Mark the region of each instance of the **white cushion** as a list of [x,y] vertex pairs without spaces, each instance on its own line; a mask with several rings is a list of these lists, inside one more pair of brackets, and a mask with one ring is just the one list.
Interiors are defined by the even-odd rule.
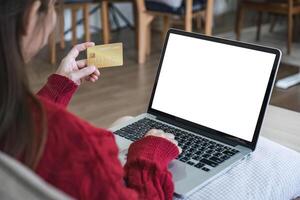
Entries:
[[219,177],[198,191],[187,198],[187,199],[200,200],[214,200],[218,199],[231,200],[241,199],[245,200],[249,199],[254,200],[285,200],[292,199],[300,195],[300,154],[297,152],[262,137],[260,137],[256,149],[251,156],[240,164],[233,168],[225,174]]

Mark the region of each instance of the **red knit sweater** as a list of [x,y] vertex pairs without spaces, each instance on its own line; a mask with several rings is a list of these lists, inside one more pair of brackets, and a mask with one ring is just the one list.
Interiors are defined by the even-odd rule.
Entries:
[[49,77],[48,82],[38,93],[39,98],[45,108],[48,125],[48,134],[45,149],[36,171],[44,180],[77,199],[84,199],[88,200],[99,199],[172,199],[174,188],[172,181],[172,175],[167,169],[168,163],[178,155],[178,150],[175,145],[164,139],[152,136],[144,138],[134,143],[130,146],[126,165],[123,169],[118,159],[118,150],[112,133],[106,130],[94,127],[87,122],[77,117],[69,112],[65,109],[77,87],[74,83],[65,77],[54,74]]

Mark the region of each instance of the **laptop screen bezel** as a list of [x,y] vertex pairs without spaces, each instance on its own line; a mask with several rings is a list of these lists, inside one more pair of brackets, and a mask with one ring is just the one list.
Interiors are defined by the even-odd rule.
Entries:
[[[175,29],[170,29],[167,33],[166,37],[161,54],[158,69],[155,80],[147,112],[156,116],[168,119],[176,123],[182,124],[187,127],[190,127],[194,130],[200,130],[209,133],[212,137],[216,137],[222,140],[230,141],[237,145],[241,145],[249,148],[253,150],[255,149],[260,131],[266,109],[267,105],[268,105],[273,86],[274,86],[275,78],[277,73],[279,62],[281,58],[281,51],[277,49],[273,48],[267,47],[235,41],[221,38],[202,35],[202,34],[187,32]],[[275,54],[276,56],[274,61],[263,101],[259,114],[252,140],[251,142],[225,133],[223,132],[212,129],[199,124],[194,123],[178,117],[160,111],[152,108],[153,99],[154,97],[164,57],[170,34],[174,34],[210,41],[250,49]]]

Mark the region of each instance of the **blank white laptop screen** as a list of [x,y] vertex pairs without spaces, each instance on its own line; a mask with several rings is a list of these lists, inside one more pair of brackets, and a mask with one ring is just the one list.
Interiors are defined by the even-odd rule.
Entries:
[[252,141],[256,125],[269,79],[276,55],[275,54],[258,51],[205,40],[184,36],[170,33],[156,89],[151,108],[213,129],[248,141]]

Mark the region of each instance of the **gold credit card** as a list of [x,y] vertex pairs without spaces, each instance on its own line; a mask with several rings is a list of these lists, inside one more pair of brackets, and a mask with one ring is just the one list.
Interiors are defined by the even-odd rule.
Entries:
[[101,68],[118,66],[122,66],[123,64],[123,44],[121,43],[112,43],[114,44],[110,44],[100,45],[94,46],[87,49],[87,62],[89,66],[96,66],[97,68]]

